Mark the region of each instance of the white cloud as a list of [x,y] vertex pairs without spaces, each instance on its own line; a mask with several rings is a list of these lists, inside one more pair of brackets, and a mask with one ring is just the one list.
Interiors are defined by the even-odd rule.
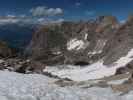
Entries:
[[0,16],[0,25],[11,24],[15,23],[13,24],[18,23],[20,24],[21,23],[28,23],[26,24],[30,23],[29,24],[32,22],[33,24],[33,19],[29,17],[22,15],[17,16],[13,15],[9,15],[5,16]]
[[76,2],[75,4],[76,6],[80,6],[82,4],[80,2]]
[[12,18],[0,18],[0,25],[3,24],[13,23],[17,23],[19,20],[20,19]]
[[65,20],[62,18],[61,18],[54,20],[47,18],[38,18],[37,23],[39,24],[43,24],[41,25],[46,24],[47,24],[54,23],[52,24],[57,23],[61,23]]
[[20,15],[18,16],[22,18],[28,17],[24,14]]
[[15,18],[17,16],[13,15],[7,15],[8,18]]
[[[39,24],[54,23],[59,23],[64,21],[64,19],[60,18],[56,19],[56,20],[49,17],[45,18],[47,17],[44,17],[44,15],[51,16],[58,15],[63,13],[62,9],[58,8],[53,9],[55,8],[53,8],[39,7],[35,9],[33,9],[35,10],[31,13],[35,15],[31,16],[28,16],[24,14],[17,15],[13,15],[9,14],[5,16],[0,16],[0,25],[13,24]],[[37,16],[38,17],[33,17],[33,16]]]
[[125,20],[120,20],[120,23],[123,24],[127,21]]
[[45,21],[45,19],[43,18],[39,18],[38,21],[39,22]]
[[92,10],[92,11],[87,10],[86,12],[85,10],[85,14],[89,16],[92,16],[96,14],[96,12]]
[[17,24],[15,23],[20,24],[38,24],[51,23],[62,22],[65,20],[60,18],[55,20],[51,18],[52,19],[47,19],[51,17],[47,17],[47,18],[44,16],[54,16],[63,14],[63,10],[60,8],[48,8],[44,6],[38,6],[40,7],[32,8],[30,11],[32,15],[31,16],[25,15],[27,14],[23,14],[17,15],[9,14],[5,16],[0,16],[0,25],[10,24],[14,24],[12,23]]
[[61,22],[66,21],[62,18],[61,18],[57,20],[57,22]]
[[38,17],[43,16],[52,16],[59,15],[63,14],[63,10],[60,8],[48,8],[44,6],[38,6],[40,7],[33,8],[29,11],[31,12],[33,16],[40,16]]

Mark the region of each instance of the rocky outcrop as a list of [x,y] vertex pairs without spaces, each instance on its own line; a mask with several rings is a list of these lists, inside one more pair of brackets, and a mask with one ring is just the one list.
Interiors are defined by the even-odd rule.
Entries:
[[2,58],[6,58],[10,57],[15,56],[15,52],[16,50],[12,48],[10,48],[6,42],[2,41],[0,41],[0,57]]
[[133,47],[133,26],[132,21],[133,23],[133,18],[131,15],[125,23],[121,25],[114,16],[101,16],[94,20],[86,22],[63,22],[62,24],[58,25],[46,25],[42,27],[36,32],[33,35],[33,36],[29,49],[30,53],[31,51],[32,59],[37,60],[49,65],[66,64],[71,64],[75,65],[90,64],[101,59],[104,61],[104,65],[108,65],[112,64],[122,57],[128,54],[128,53]]
[[[125,66],[118,68],[116,72],[116,75],[122,74],[129,73],[133,74],[133,61],[130,62]],[[133,78],[133,77],[132,76],[132,78]]]
[[48,65],[68,64],[74,64],[72,65],[83,64],[89,64],[94,62],[102,58],[108,51],[105,47],[105,46],[110,45],[108,42],[109,41],[116,35],[115,31],[119,28],[119,24],[116,18],[112,16],[102,16],[94,20],[86,22],[64,22],[60,24],[56,25],[47,25],[43,26],[37,31],[33,34],[32,40],[29,47],[28,47],[27,51],[31,54],[32,58],[32,59],[40,61]]
[[45,69],[46,65],[40,62],[34,61],[28,59],[14,58],[9,58],[7,59],[0,59],[0,70],[7,70],[8,71],[21,73],[25,74],[29,74],[34,73],[43,74],[43,70]]
[[105,56],[104,54],[105,58],[105,64],[112,64],[110,63],[114,62],[121,57],[127,55],[129,51],[133,48],[133,17],[130,16],[126,22],[116,30],[115,35],[113,35],[113,37],[109,40],[107,45],[104,47],[106,47],[104,51],[106,51]]

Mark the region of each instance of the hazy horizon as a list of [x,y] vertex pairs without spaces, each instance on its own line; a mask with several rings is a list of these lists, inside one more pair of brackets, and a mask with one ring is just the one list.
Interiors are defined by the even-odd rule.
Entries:
[[106,15],[110,15],[115,16],[120,20],[126,20],[128,15],[133,13],[133,7],[132,5],[133,1],[129,0],[55,0],[57,1],[49,0],[10,0],[5,0],[0,2],[0,16],[17,17],[25,17],[44,18],[46,17],[50,19],[55,19],[74,20],[87,20],[93,18],[97,17],[95,16]]

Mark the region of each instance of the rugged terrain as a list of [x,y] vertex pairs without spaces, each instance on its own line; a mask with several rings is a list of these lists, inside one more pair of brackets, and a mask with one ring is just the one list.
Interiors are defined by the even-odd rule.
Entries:
[[1,56],[0,65],[0,97],[4,100],[73,100],[71,99],[78,100],[132,100],[133,96],[133,46],[133,16],[130,16],[125,23],[121,23],[113,16],[101,16],[94,20],[75,22],[66,22],[43,25],[40,27],[33,33],[31,41],[21,56],[13,56],[16,52],[12,54],[12,50],[9,45],[2,41],[0,43],[0,58]]
[[112,16],[102,16],[94,20],[86,22],[65,22],[60,24],[54,25],[48,25],[41,27],[38,31],[33,34],[33,37],[31,43],[29,47],[29,51],[31,54],[33,59],[41,61],[46,64],[50,65],[69,64],[77,64],[81,62],[81,63],[85,64],[89,64],[94,62],[100,59],[105,56],[107,57],[105,58],[109,58],[109,54],[106,53],[112,53],[112,50],[110,50],[112,47],[111,40],[116,34],[115,32],[120,26],[116,18]]
[[[133,47],[132,43],[133,41],[133,33],[132,35],[133,29],[132,31],[133,27],[132,20],[133,22],[133,18],[131,15],[125,23],[119,23],[117,19],[113,16],[101,16],[96,19],[85,22],[84,21],[76,22],[66,22],[55,24],[45,25],[41,27],[34,33],[30,44],[28,47],[26,52],[30,55],[31,60],[39,61],[47,66],[57,66],[55,67],[46,67],[44,71],[48,72],[63,78],[66,78],[78,81],[105,77],[116,74],[117,73],[117,69],[121,69],[121,67],[125,67],[126,65],[132,61],[133,51],[132,47]],[[73,66],[63,67],[59,67],[59,65],[71,65]],[[78,66],[76,68],[75,65],[77,65]]]
[[[0,99],[3,100],[132,100],[133,96],[132,94],[133,92],[131,89],[132,85],[129,85],[132,83],[128,83],[124,85],[119,85],[126,81],[129,79],[125,77],[127,76],[123,76],[123,79],[117,78],[117,80],[109,81],[109,78],[107,81],[107,85],[105,81],[101,82],[99,82],[103,80],[99,80],[89,81],[79,83],[70,81],[65,81],[53,78],[48,77],[43,75],[33,74],[25,75],[12,72],[4,71],[0,71]],[[125,90],[127,89],[131,91],[129,91]],[[123,90],[125,92],[120,92]],[[112,89],[113,87],[113,91]]]

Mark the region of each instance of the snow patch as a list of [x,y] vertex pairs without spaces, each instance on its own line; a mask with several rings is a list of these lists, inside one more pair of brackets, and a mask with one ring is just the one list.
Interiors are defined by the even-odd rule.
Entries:
[[88,34],[86,32],[84,39],[85,40],[87,40]]
[[86,48],[86,44],[83,40],[79,40],[75,38],[75,39],[70,40],[67,44],[67,49],[70,50],[78,50]]
[[102,53],[102,50],[97,51],[89,52],[88,51],[88,55],[93,55]]
[[58,52],[53,52],[53,54],[58,55],[62,53],[61,51],[56,51]]
[[108,40],[99,39],[101,40],[98,40],[96,45],[93,51],[89,52],[88,51],[88,55],[92,56],[93,55],[102,53],[103,49],[106,44],[106,41]]
[[76,86],[72,86],[60,87],[54,84],[55,80],[56,79],[49,78],[45,76],[41,75],[33,74],[27,75],[10,72],[4,71],[0,71],[0,100],[132,100],[133,96],[132,92],[131,92],[128,94],[121,96],[120,97],[119,93],[114,93],[111,88],[102,88],[98,87],[86,88],[81,88],[75,85]]
[[123,67],[127,64],[133,60],[133,49],[131,49],[125,57],[122,57],[116,62],[115,63],[118,68],[119,66],[122,67]]
[[92,79],[99,79],[101,78],[110,76],[115,74],[117,69],[124,66],[133,60],[132,55],[133,57],[133,49],[131,49],[125,57],[121,57],[118,61],[114,62],[116,63],[111,65],[113,66],[107,66],[103,65],[103,60],[101,60],[95,63],[83,68],[81,67],[82,68],[68,69],[62,69],[51,67],[46,67],[46,69],[44,69],[44,72],[48,72],[54,75],[56,75],[60,77],[61,78],[68,78],[75,81],[84,81]]
[[118,85],[122,84],[130,78],[123,78],[125,79],[115,80],[114,80],[107,82],[109,85]]
[[6,62],[4,60],[0,59],[0,64]]
[[[32,98],[44,96],[52,87],[53,86],[54,88],[54,85],[50,86],[49,85],[53,83],[55,80],[56,79],[49,78],[45,76],[36,74],[31,74],[27,75],[14,73],[12,72],[4,71],[0,71],[0,97],[3,96],[5,96],[9,98],[13,98],[8,100],[37,100]],[[2,100],[1,97],[0,100]],[[18,99],[15,99],[16,98]]]
[[75,81],[85,81],[91,79],[98,79],[103,77],[113,75],[111,74],[116,72],[114,71],[117,70],[112,67],[109,68],[103,65],[103,61],[98,61],[100,62],[97,62],[91,65],[84,68],[82,68],[76,69],[76,68],[71,70],[67,69],[62,69],[62,70],[49,67],[45,67],[47,68],[43,70],[46,72],[48,72],[54,74],[52,75],[56,75],[62,78],[67,78],[71,79]]

